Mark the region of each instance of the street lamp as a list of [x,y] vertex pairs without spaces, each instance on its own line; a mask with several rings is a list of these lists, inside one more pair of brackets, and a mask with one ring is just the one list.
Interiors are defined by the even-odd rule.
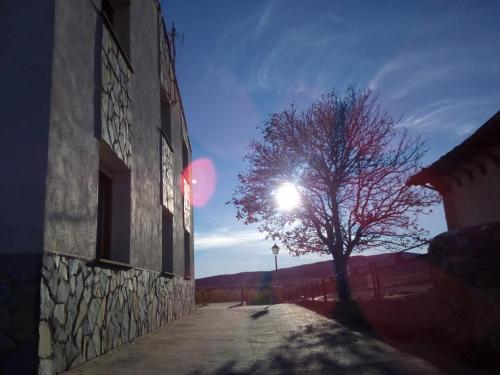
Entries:
[[279,248],[280,249],[276,244],[274,244],[271,249],[275,257],[275,268],[277,271],[277,256],[279,252]]

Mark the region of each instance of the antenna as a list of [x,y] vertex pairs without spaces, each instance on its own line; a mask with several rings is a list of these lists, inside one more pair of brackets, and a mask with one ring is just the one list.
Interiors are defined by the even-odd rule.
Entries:
[[176,47],[177,47],[176,43],[177,39],[179,40],[179,44],[182,48],[182,46],[184,42],[184,35],[183,33],[179,33],[177,32],[175,27],[175,23],[172,23],[172,27],[170,32],[168,32],[168,35],[170,40],[172,51],[172,58],[174,67],[175,67],[176,53]]

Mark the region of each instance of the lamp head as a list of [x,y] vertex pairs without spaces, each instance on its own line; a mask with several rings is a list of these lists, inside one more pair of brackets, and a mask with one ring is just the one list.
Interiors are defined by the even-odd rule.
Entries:
[[279,249],[281,249],[275,244],[274,244],[271,249],[272,249],[273,254],[276,255],[279,253]]

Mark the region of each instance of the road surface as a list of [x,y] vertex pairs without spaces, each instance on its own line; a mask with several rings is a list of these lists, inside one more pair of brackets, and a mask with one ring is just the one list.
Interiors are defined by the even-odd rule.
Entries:
[[268,306],[235,306],[231,304],[212,304],[137,339],[133,343],[122,346],[104,355],[71,370],[66,374],[194,374],[363,374],[437,374],[446,373],[425,360],[400,351],[373,337],[351,330],[337,322],[326,318],[302,307],[291,304],[283,304]]

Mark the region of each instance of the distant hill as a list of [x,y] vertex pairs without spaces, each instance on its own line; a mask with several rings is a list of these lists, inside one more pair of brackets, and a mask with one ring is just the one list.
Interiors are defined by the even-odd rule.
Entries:
[[[196,279],[196,287],[238,287],[243,282],[248,286],[255,286],[272,281],[273,284],[296,284],[309,280],[316,280],[324,277],[328,277],[334,274],[334,269],[333,260],[325,261],[286,268],[282,268],[274,271],[259,271],[220,275]],[[377,267],[383,267],[392,265],[400,261],[407,261],[424,257],[426,255],[414,253],[390,253],[365,256],[361,255],[351,256],[349,260],[349,266],[350,272],[358,272],[363,273],[368,271],[371,263],[375,263]]]

